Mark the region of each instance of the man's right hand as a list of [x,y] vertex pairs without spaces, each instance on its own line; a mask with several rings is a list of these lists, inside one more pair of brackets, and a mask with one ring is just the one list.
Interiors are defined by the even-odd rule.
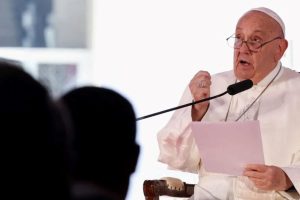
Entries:
[[[189,87],[193,97],[194,101],[197,101],[206,98],[210,97],[210,93],[211,77],[208,71],[199,71],[192,79],[189,84]],[[195,121],[200,121],[203,117],[207,110],[209,105],[209,100],[205,102],[199,103],[192,106],[192,120]]]

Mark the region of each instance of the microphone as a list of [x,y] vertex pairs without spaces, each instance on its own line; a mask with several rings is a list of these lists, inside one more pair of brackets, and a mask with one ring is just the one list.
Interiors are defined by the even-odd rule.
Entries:
[[253,84],[252,80],[248,79],[244,80],[234,84],[228,86],[226,91],[220,94],[210,97],[206,98],[196,101],[175,107],[158,112],[154,113],[144,116],[137,118],[136,121],[140,120],[154,116],[161,114],[178,109],[189,106],[199,103],[211,100],[222,96],[226,94],[234,95],[236,94],[244,91],[251,88],[253,85]]
[[253,85],[253,84],[252,80],[248,79],[241,81],[237,83],[230,85],[227,87],[227,93],[231,95],[234,95],[241,92],[251,88]]

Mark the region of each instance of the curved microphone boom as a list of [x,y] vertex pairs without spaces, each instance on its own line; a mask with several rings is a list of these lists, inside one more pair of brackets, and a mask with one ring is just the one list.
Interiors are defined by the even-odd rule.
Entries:
[[189,106],[199,103],[211,100],[224,95],[228,93],[228,94],[233,95],[244,91],[251,88],[253,85],[253,84],[252,80],[248,79],[244,80],[234,84],[228,86],[226,91],[220,94],[210,97],[206,98],[196,101],[175,107],[158,112],[154,113],[141,117],[137,118],[136,121],[140,120],[154,116],[161,114],[178,109]]

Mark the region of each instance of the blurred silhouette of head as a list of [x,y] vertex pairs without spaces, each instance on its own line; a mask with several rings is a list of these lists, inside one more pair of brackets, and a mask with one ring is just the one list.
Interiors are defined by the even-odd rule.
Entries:
[[136,125],[135,114],[132,106],[129,101],[115,91],[104,88],[89,86],[78,88],[64,95],[62,99],[69,111],[74,124],[76,161],[74,177],[75,181],[88,182],[95,184],[109,191],[119,195],[120,199],[124,199],[127,193],[130,176],[135,170],[136,165],[139,153],[139,147],[136,143]]
[[1,152],[1,164],[2,172],[1,179],[4,184],[1,189],[3,196],[6,192],[11,200],[18,196],[23,198],[36,199],[68,199],[69,193],[67,150],[67,144],[66,140],[67,128],[62,114],[49,96],[47,91],[43,86],[17,65],[0,61],[0,118],[1,124],[0,128],[1,136],[1,147],[4,148]]

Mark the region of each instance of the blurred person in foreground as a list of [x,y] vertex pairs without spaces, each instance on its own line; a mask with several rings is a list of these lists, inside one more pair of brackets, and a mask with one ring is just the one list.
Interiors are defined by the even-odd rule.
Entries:
[[11,63],[0,60],[0,118],[1,124],[0,128],[1,136],[1,170],[2,168],[1,179],[2,183],[1,195],[8,199],[47,199],[51,200],[56,199],[70,199],[69,186],[69,169],[70,165],[69,160],[68,137],[69,131],[66,116],[55,103],[49,95],[47,90],[42,85],[15,63]]
[[72,193],[74,200],[124,200],[126,197],[131,174],[135,171],[139,153],[139,145],[135,142],[136,134],[136,123],[134,110],[130,102],[115,91],[109,89],[92,86],[84,86],[70,91],[61,98],[61,102],[65,105],[70,114],[74,127],[74,157],[75,157],[73,178]]
[[[250,78],[254,84],[252,88],[233,96],[227,94],[219,98],[177,110],[163,129],[158,134],[158,141],[160,150],[159,161],[167,164],[170,168],[199,174],[199,182],[195,187],[193,200],[211,199],[261,199],[265,200],[282,199],[299,199],[300,183],[300,76],[297,72],[282,66],[280,61],[289,44],[285,38],[285,26],[281,18],[273,11],[267,8],[261,7],[249,10],[238,20],[234,34],[227,38],[227,42],[234,48],[233,70],[212,75],[206,71],[200,71],[192,78],[181,99],[180,105],[219,94],[225,91],[228,85]],[[189,125],[193,121],[241,121],[244,120],[259,120],[261,130],[265,165],[253,163],[246,165],[242,176],[229,176],[206,171],[203,165]]]

